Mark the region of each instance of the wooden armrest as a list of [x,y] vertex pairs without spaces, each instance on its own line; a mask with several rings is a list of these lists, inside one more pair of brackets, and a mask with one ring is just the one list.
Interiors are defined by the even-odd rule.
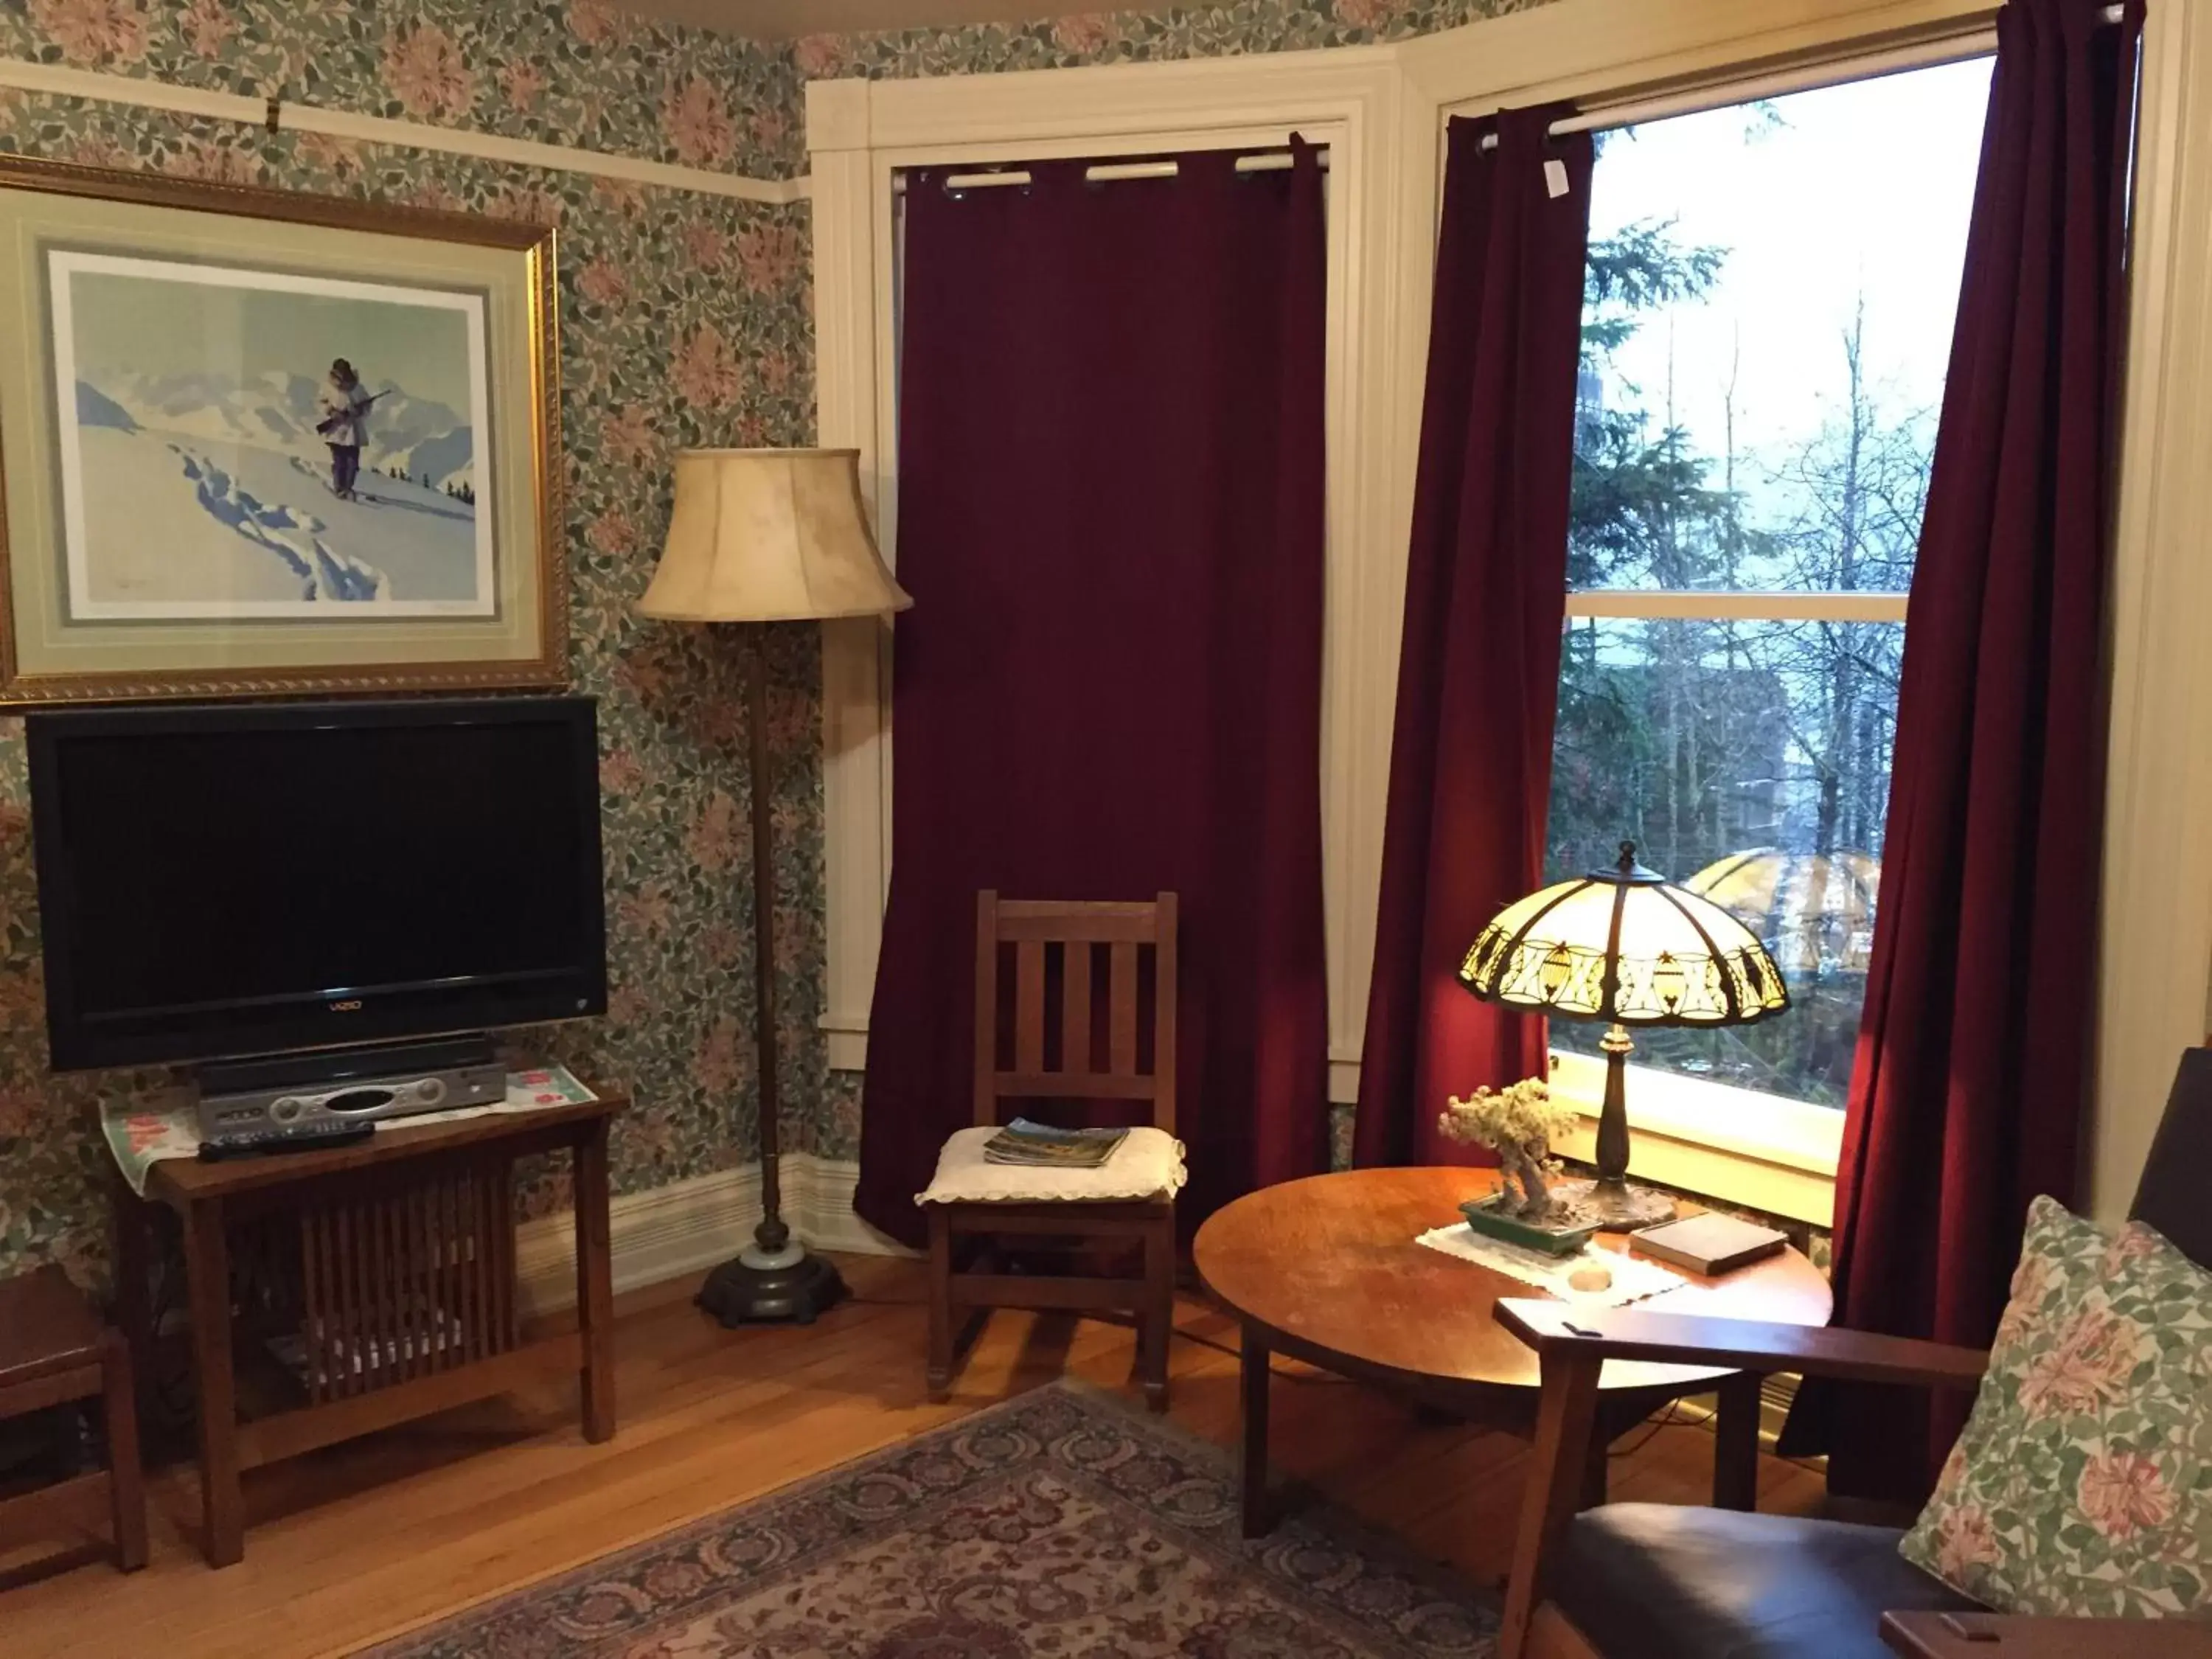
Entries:
[[2212,1626],[2188,1620],[2057,1619],[1972,1613],[1892,1612],[1883,1614],[1881,1633],[1887,1647],[1910,1659],[2206,1659],[2212,1655]]
[[1829,1328],[1644,1311],[1632,1309],[1581,1310],[1556,1300],[1503,1299],[1496,1306],[1496,1322],[1542,1354],[1570,1352],[1604,1358],[1716,1366],[1760,1373],[1785,1371],[1853,1381],[1972,1389],[1980,1384],[1988,1355],[1981,1350]]

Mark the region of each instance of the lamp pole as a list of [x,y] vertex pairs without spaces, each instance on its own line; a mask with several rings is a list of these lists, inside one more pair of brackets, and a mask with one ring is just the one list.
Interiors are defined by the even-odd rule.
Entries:
[[775,1004],[772,820],[773,784],[766,728],[766,667],[768,628],[755,624],[747,674],[750,813],[755,940],[757,1045],[763,1214],[756,1229],[756,1241],[765,1254],[781,1254],[788,1246],[789,1232],[781,1216],[779,1049]]
[[1626,1178],[1630,1158],[1630,1137],[1625,1108],[1625,1074],[1626,1061],[1635,1048],[1632,1037],[1625,1025],[1613,1022],[1600,1041],[1600,1049],[1607,1056],[1607,1072],[1600,1119],[1595,1141],[1595,1164],[1600,1189],[1626,1196]]
[[795,1243],[781,1213],[779,1086],[775,979],[772,781],[767,730],[767,679],[768,626],[754,623],[748,659],[747,688],[755,952],[757,1070],[763,1212],[750,1246],[712,1272],[696,1300],[726,1327],[781,1320],[807,1325],[847,1293],[835,1265]]

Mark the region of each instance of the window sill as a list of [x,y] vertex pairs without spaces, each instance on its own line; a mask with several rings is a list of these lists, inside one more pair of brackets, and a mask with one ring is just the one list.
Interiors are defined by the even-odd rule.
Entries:
[[[1632,1137],[1631,1175],[1711,1198],[1825,1227],[1832,1224],[1834,1176],[1839,1156],[1843,1115],[1840,1111],[1632,1065],[1626,1093]],[[1583,1119],[1554,1148],[1565,1156],[1588,1162],[1594,1155],[1595,1130],[1602,1100],[1605,1064],[1593,1056],[1554,1051],[1552,1085],[1555,1097],[1574,1108]]]

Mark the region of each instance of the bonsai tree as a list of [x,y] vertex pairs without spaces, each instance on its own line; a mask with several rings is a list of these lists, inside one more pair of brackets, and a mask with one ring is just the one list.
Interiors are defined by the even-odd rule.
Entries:
[[1563,1132],[1573,1116],[1572,1108],[1553,1101],[1543,1079],[1524,1079],[1501,1091],[1480,1086],[1468,1097],[1452,1097],[1437,1121],[1439,1131],[1450,1139],[1488,1146],[1499,1156],[1504,1178],[1498,1207],[1530,1220],[1546,1219],[1553,1205],[1546,1186],[1552,1137]]

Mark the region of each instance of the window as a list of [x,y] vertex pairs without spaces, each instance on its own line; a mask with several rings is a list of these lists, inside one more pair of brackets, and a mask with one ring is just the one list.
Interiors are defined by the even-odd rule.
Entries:
[[[1980,58],[1677,118],[1603,134],[1595,174],[1569,565],[1547,857],[1553,878],[1611,863],[1619,841],[1634,840],[1643,862],[1732,909],[1765,939],[1790,981],[1794,1008],[1782,1018],[1739,1030],[1639,1032],[1636,1062],[1684,1078],[1821,1107],[1841,1106],[1849,1085],[1878,892],[1904,628],[1978,161],[1990,62]],[[1555,1021],[1552,1042],[1566,1054],[1595,1054],[1601,1026]]]

